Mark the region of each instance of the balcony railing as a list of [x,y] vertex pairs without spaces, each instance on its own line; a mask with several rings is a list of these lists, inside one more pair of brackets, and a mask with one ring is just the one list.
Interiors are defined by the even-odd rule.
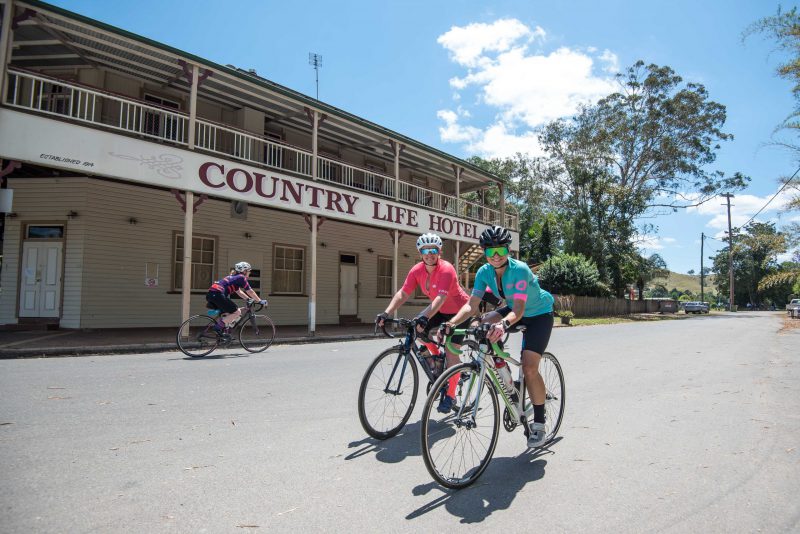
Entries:
[[[19,69],[9,69],[7,78],[8,90],[5,105],[12,107],[95,125],[188,148],[189,116],[185,113],[70,82]],[[398,180],[391,176],[326,157],[317,156],[317,178],[347,187],[367,191],[374,195],[415,205],[454,216],[489,224],[501,224],[501,212],[463,199],[457,202],[456,197]],[[258,166],[288,171],[304,177],[312,177],[313,154],[309,151],[284,143],[277,142],[228,126],[197,118],[195,122],[195,147],[203,151],[243,161]],[[518,230],[518,216],[507,212],[505,219],[505,226]]]

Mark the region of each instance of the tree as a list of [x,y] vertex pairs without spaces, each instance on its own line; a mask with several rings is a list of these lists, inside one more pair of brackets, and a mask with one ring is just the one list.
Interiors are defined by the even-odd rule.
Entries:
[[[476,156],[469,158],[467,161],[502,179],[504,183],[506,196],[506,204],[519,214],[520,242],[520,257],[527,261],[533,253],[537,234],[530,231],[544,215],[549,193],[545,187],[547,180],[546,176],[550,168],[545,160],[518,153],[513,157],[503,159],[495,158],[487,160]],[[481,191],[463,195],[465,199],[481,204],[490,205],[499,205],[497,188],[489,188]]]
[[[779,8],[775,15],[758,20],[744,31],[743,40],[756,33],[764,34],[776,41],[778,49],[788,53],[788,60],[777,67],[777,74],[792,83],[792,91],[795,101],[795,107],[779,127],[794,135],[800,132],[800,55],[800,15],[794,7],[785,13]],[[759,290],[765,291],[778,286],[789,284],[800,286],[800,268],[785,265],[777,272],[765,276],[759,283]],[[786,238],[787,246],[794,250],[793,259],[795,264],[800,263],[800,224],[793,222],[782,229]],[[800,187],[794,177],[781,179],[782,187],[794,189],[795,193],[786,207],[786,211],[800,211]],[[772,143],[789,149],[800,156],[800,146],[794,139],[774,139]]]
[[[782,126],[791,130],[800,129],[800,124],[797,119],[800,114],[800,15],[795,7],[785,13],[779,7],[776,15],[763,18],[750,25],[743,33],[743,40],[756,33],[766,34],[776,42],[779,49],[788,53],[789,59],[778,67],[777,72],[780,76],[793,84],[792,92],[796,102],[794,111],[787,117]],[[796,144],[792,143],[786,145],[795,150],[800,149]]]
[[[785,295],[789,293],[789,288],[778,286],[767,288],[760,287],[759,282],[766,277],[776,273],[781,269],[777,263],[777,255],[786,251],[784,236],[776,230],[773,223],[750,222],[744,229],[734,231],[733,265],[735,278],[734,283],[735,290],[734,304],[742,305],[749,303],[758,306],[766,299],[776,303],[785,302]],[[712,270],[716,275],[716,284],[719,294],[729,294],[728,261],[729,252],[726,247],[714,256]]]
[[624,274],[637,256],[633,244],[638,232],[636,221],[649,212],[700,205],[720,192],[741,189],[750,180],[738,173],[728,178],[720,171],[707,171],[706,167],[714,162],[719,144],[732,137],[721,130],[726,118],[725,106],[709,100],[707,91],[702,85],[684,82],[670,68],[644,64],[640,61],[618,76],[620,91],[600,100],[596,105],[583,107],[573,119],[552,122],[543,128],[539,140],[553,162],[553,168],[543,176],[548,178],[563,211],[572,215],[572,223],[565,233],[565,251],[585,254],[595,262],[603,279],[621,296],[627,283]]
[[639,256],[635,264],[636,269],[635,278],[640,300],[644,300],[644,288],[647,283],[657,278],[667,277],[670,274],[666,263],[659,254],[654,254],[647,258]]
[[690,269],[687,273],[689,275],[694,275],[695,273],[694,269]]

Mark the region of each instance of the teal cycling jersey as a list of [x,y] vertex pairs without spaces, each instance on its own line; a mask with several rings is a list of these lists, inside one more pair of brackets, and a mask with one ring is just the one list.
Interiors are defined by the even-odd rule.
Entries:
[[502,288],[498,288],[496,283],[497,279],[494,268],[488,263],[482,266],[477,272],[473,289],[471,294],[481,299],[487,290],[506,299],[508,305],[513,307],[513,301],[522,300],[525,305],[524,317],[530,317],[553,312],[553,306],[554,298],[549,292],[542,289],[539,284],[538,278],[524,262],[509,257],[508,264],[502,276]]

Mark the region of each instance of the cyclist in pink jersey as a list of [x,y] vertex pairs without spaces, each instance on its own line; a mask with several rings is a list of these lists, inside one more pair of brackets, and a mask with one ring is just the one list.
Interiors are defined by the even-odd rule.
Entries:
[[[416,245],[422,257],[422,261],[418,263],[410,270],[402,287],[394,296],[384,312],[375,317],[378,327],[412,296],[417,286],[430,298],[431,302],[416,318],[418,331],[424,340],[429,340],[429,331],[452,318],[470,299],[460,284],[454,266],[449,262],[440,258],[443,242],[437,234],[427,233],[418,238]],[[454,376],[438,408],[439,412],[446,413],[453,410],[458,376]],[[447,366],[458,364],[460,360],[457,355],[446,351]],[[433,355],[439,350],[435,343],[429,341],[424,344]],[[463,340],[463,336],[452,339],[458,348]],[[471,320],[467,319],[458,327],[466,328]]]

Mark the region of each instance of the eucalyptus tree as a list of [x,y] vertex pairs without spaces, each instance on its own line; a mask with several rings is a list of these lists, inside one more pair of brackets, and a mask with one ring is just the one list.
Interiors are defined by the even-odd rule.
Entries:
[[707,90],[700,84],[686,83],[668,66],[646,65],[640,60],[618,76],[619,91],[600,100],[597,104],[584,106],[575,117],[552,122],[543,128],[538,138],[557,170],[548,174],[562,209],[573,215],[573,223],[565,240],[566,251],[584,253],[595,262],[603,278],[621,295],[628,281],[625,276],[636,256],[633,244],[639,230],[637,224],[646,216],[702,204],[721,192],[741,189],[750,180],[738,173],[727,177],[723,172],[707,169],[714,162],[721,143],[733,138],[722,130],[726,117],[725,106],[710,100]]

